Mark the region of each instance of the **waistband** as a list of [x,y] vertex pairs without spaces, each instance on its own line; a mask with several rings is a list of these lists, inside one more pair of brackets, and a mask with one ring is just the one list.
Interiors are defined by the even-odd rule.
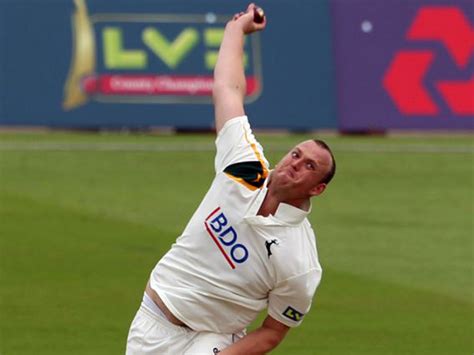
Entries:
[[157,322],[161,326],[179,333],[186,334],[193,331],[186,327],[179,326],[175,325],[169,321],[165,315],[158,307],[149,296],[145,293],[141,304],[139,310],[141,313]]
[[155,303],[148,295],[145,291],[144,293],[142,303],[143,306],[148,308],[149,311],[152,312],[155,316],[166,319],[166,317],[164,313],[161,310]]

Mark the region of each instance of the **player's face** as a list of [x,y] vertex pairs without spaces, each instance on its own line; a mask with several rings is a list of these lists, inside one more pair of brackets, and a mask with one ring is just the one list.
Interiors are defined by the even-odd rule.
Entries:
[[310,139],[299,144],[290,151],[277,165],[272,174],[271,184],[277,185],[274,187],[285,193],[289,199],[300,199],[318,195],[324,191],[326,184],[321,182],[331,168],[331,157],[329,152]]

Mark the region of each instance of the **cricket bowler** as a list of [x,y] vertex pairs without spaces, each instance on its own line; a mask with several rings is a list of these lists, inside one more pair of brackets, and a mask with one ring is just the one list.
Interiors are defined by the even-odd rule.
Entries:
[[[153,269],[146,287],[141,305],[130,327],[126,351],[127,355],[176,354],[246,354],[265,354],[279,345],[290,329],[301,324],[309,310],[322,273],[318,258],[315,235],[307,217],[311,210],[311,198],[320,195],[334,176],[336,165],[332,152],[322,140],[309,140],[300,143],[284,156],[274,169],[270,170],[262,148],[253,134],[243,107],[246,89],[243,61],[244,37],[262,29],[267,25],[262,10],[250,3],[246,12],[238,13],[227,23],[215,68],[213,95],[215,112],[216,140],[215,175],[210,188],[181,235]],[[246,329],[263,309],[267,315],[260,327],[247,334]]]

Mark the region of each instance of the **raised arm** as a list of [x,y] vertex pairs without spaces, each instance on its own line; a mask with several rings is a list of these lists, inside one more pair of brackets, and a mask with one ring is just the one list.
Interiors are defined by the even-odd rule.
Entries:
[[227,23],[214,72],[214,79],[213,96],[215,112],[215,119],[216,131],[219,132],[226,122],[235,117],[244,115],[244,101],[246,93],[246,82],[244,70],[243,59],[244,36],[264,29],[266,24],[266,19],[261,23],[254,23],[254,10],[256,6],[250,3],[245,13],[242,12],[234,16],[232,20]]

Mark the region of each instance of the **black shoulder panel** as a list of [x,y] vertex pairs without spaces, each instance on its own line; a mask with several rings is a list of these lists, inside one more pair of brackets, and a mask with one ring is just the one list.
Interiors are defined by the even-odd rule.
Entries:
[[230,165],[225,168],[224,172],[236,178],[241,179],[250,185],[259,188],[263,185],[266,177],[265,171],[260,161],[251,161],[249,162],[241,162]]

